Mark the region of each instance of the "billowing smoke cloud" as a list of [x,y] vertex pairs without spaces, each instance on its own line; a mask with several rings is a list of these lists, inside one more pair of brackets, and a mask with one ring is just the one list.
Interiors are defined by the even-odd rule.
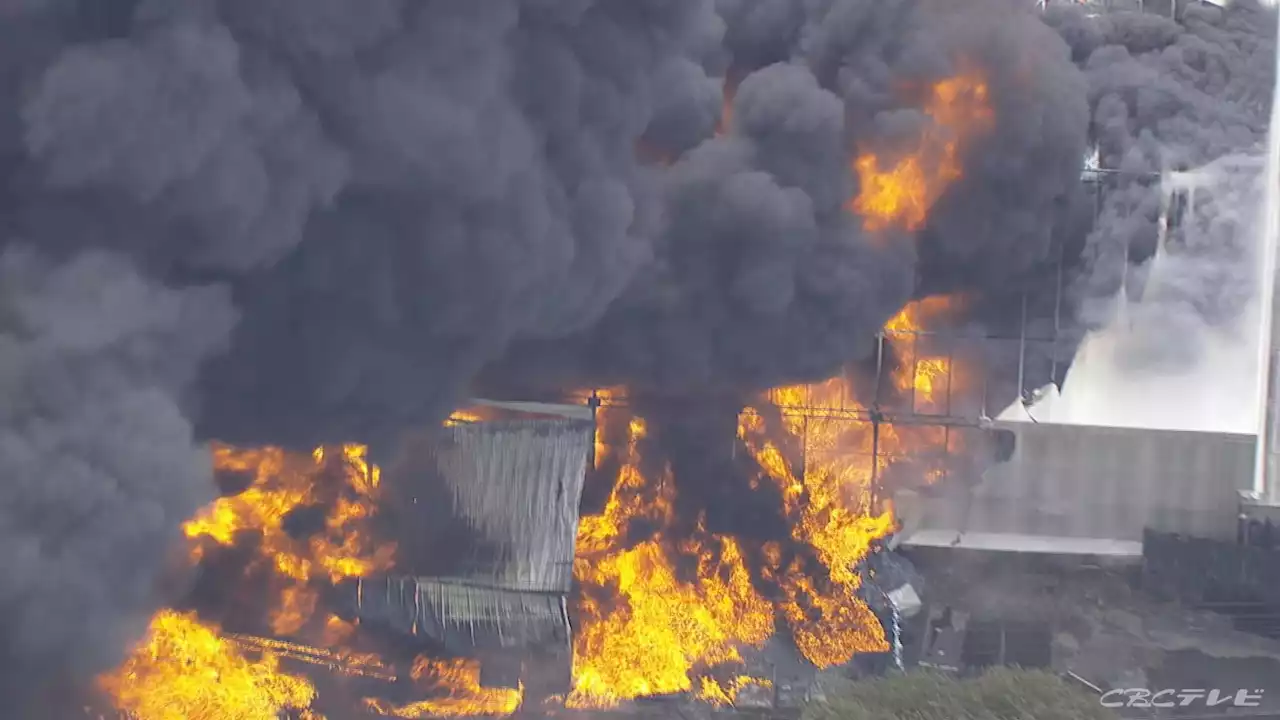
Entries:
[[[374,435],[436,416],[453,403],[477,369],[499,355],[514,337],[554,338],[592,326],[625,285],[653,260],[658,204],[657,170],[636,163],[636,144],[656,106],[659,86],[687,54],[716,39],[720,22],[708,2],[564,3],[383,3],[394,23],[373,47],[363,22],[344,25],[349,6],[331,2],[334,23],[315,47],[294,37],[318,22],[309,2],[268,2],[273,22],[264,26],[261,3],[249,3],[227,15],[249,43],[268,43],[276,54],[277,72],[292,76],[333,139],[343,146],[351,174],[337,202],[310,217],[307,241],[291,258],[242,285],[243,302],[254,309],[238,329],[235,352],[212,372],[208,431],[235,440],[280,439],[302,443]],[[254,411],[246,418],[244,398],[253,398]]]
[[[597,325],[573,338],[518,345],[496,374],[508,378],[520,372],[659,389],[763,388],[798,379],[829,377],[847,361],[870,352],[873,333],[913,295],[1003,289],[1061,253],[1053,235],[1077,195],[1088,120],[1084,78],[1069,62],[1067,49],[1028,7],[999,0],[963,4],[900,2],[721,2],[727,27],[720,65],[737,85],[728,132],[685,151],[663,177],[666,215],[656,246],[657,261],[636,278]],[[918,239],[901,232],[869,234],[845,206],[859,191],[849,165],[859,150],[908,147],[932,121],[922,110],[918,88],[976,67],[988,83],[996,124],[965,147],[965,176],[939,200]]]
[[[0,279],[13,299],[11,378],[0,463],[8,470],[0,536],[7,558],[0,643],[7,669],[4,705],[22,715],[30,678],[85,677],[110,666],[160,602],[155,579],[184,519],[215,492],[201,438],[298,444],[372,438],[443,414],[478,369],[518,337],[553,337],[589,328],[655,255],[662,198],[659,168],[636,162],[636,147],[673,77],[697,82],[698,57],[713,55],[723,26],[710,2],[550,2],[233,0],[86,2],[0,2],[0,225],[12,266]],[[707,95],[707,123],[716,120],[719,100]]]
[[0,634],[1,690],[11,711],[24,717],[14,698],[52,677],[95,670],[120,660],[124,649],[156,603],[157,576],[179,536],[178,525],[213,497],[209,456],[194,446],[192,428],[175,392],[192,381],[199,359],[223,345],[235,318],[227,292],[212,288],[167,289],[145,281],[122,259],[93,250],[57,266],[17,247],[0,256],[0,526]]
[[[1144,368],[1194,363],[1204,348],[1196,338],[1208,329],[1227,329],[1240,318],[1255,290],[1255,216],[1260,198],[1260,165],[1241,158],[1261,152],[1270,113],[1275,67],[1275,12],[1244,1],[1226,10],[1209,5],[1179,3],[1179,23],[1164,15],[1118,12],[1091,19],[1076,8],[1052,8],[1045,18],[1072,47],[1073,58],[1088,76],[1092,132],[1102,166],[1123,171],[1104,180],[1099,220],[1087,241],[1081,273],[1073,289],[1085,328],[1109,323],[1123,303],[1117,303],[1123,285],[1128,311],[1141,331],[1128,348],[1129,360]],[[1182,225],[1157,257],[1161,200],[1160,172],[1204,168],[1195,200],[1181,212]]]
[[[0,226],[5,385],[0,466],[6,469],[0,548],[8,558],[0,649],[39,668],[85,674],[104,668],[156,603],[154,579],[182,518],[214,491],[200,439],[299,445],[382,438],[445,413],[483,371],[485,386],[561,388],[620,382],[654,394],[710,390],[732,399],[777,383],[824,377],[870,350],[872,333],[909,298],[931,292],[968,292],[995,309],[983,322],[1006,323],[1012,294],[1046,286],[1043,269],[1074,248],[1079,166],[1089,124],[1116,134],[1106,152],[1124,159],[1157,138],[1216,123],[1242,138],[1261,126],[1208,108],[1175,122],[1178,103],[1125,98],[1105,61],[1144,63],[1135,43],[1182,65],[1204,99],[1219,91],[1242,109],[1266,104],[1241,70],[1233,40],[1262,17],[1247,8],[1157,33],[1050,29],[1021,1],[707,0],[117,0],[0,0]],[[967,69],[987,79],[995,122],[963,149],[964,176],[939,199],[922,233],[869,233],[845,205],[860,190],[848,164],[859,150],[893,153],[932,121],[921,111],[920,88]],[[720,113],[724,77],[736,92],[730,121]],[[1098,108],[1134,107],[1120,124]]]

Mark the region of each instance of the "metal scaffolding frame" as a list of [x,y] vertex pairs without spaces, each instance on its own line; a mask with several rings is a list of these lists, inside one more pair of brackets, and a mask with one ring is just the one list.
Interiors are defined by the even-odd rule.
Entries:
[[[990,379],[981,363],[983,378],[967,378],[961,384],[968,395],[978,388],[977,402],[956,397],[956,352],[968,344],[990,349],[995,343],[1017,341],[1017,399],[1030,406],[1035,391],[1051,382],[1056,382],[1060,369],[1058,352],[1049,353],[1049,376],[1041,382],[1029,377],[1028,350],[1033,343],[1058,344],[1063,334],[1063,311],[1066,267],[1065,248],[1060,246],[1055,261],[1055,289],[1052,331],[1048,337],[1030,337],[1028,328],[1029,300],[1025,293],[1021,300],[1021,319],[1016,339],[989,335],[977,337],[945,332],[884,330],[877,334],[875,369],[871,381],[874,385],[871,402],[835,408],[809,401],[773,403],[782,412],[803,415],[801,446],[808,453],[810,420],[831,420],[871,426],[871,453],[850,452],[851,456],[865,455],[870,468],[872,502],[881,492],[880,460],[887,460],[880,443],[882,426],[938,428],[941,432],[944,466],[951,457],[953,433],[986,431],[992,424],[988,402]],[[1150,182],[1162,195],[1158,245],[1163,246],[1169,232],[1179,223],[1187,205],[1186,192],[1165,184],[1167,172],[1135,172],[1100,165],[1100,151],[1095,147],[1085,156],[1079,181],[1091,191],[1094,219],[1100,218],[1107,189],[1116,182]],[[946,376],[940,412],[919,412],[914,383],[904,404],[899,393],[886,392],[888,374],[909,371],[913,378],[919,375],[922,356],[917,349],[924,338],[940,338]],[[1224,0],[1132,0],[1123,8],[1124,0],[1089,0],[1074,3],[1097,7],[1096,16],[1113,9],[1129,9],[1164,14],[1177,20],[1188,6],[1195,4],[1222,5]],[[903,369],[901,356],[892,364],[886,362],[887,348],[910,336],[909,368]],[[626,405],[626,397],[613,396],[606,399],[594,394],[585,401],[594,410],[602,406]],[[1127,286],[1129,255],[1127,250],[1120,260]],[[1037,7],[1043,11],[1048,3],[1057,4],[1073,0],[1037,0]],[[937,343],[925,357],[934,360],[940,356]],[[807,458],[801,457],[801,468],[807,471]],[[1005,408],[993,408],[997,414]]]
[[[860,403],[851,398],[839,407],[811,402],[808,396],[802,402],[773,402],[780,411],[806,417],[801,447],[809,448],[808,420],[831,420],[871,426],[871,453],[851,451],[850,457],[865,456],[870,466],[873,499],[878,492],[880,460],[892,460],[881,451],[882,427],[934,427],[940,430],[945,465],[950,456],[954,434],[987,429],[991,421],[988,399],[990,380],[985,371],[964,365],[967,373],[981,372],[982,377],[956,381],[957,353],[969,349],[984,350],[999,342],[1017,342],[1017,387],[1023,403],[1030,403],[1032,392],[1046,383],[1028,385],[1027,353],[1031,343],[1058,343],[1061,336],[1065,270],[1064,248],[1060,248],[1056,264],[1055,310],[1052,337],[1029,336],[1028,329],[1028,298],[1024,293],[1021,304],[1022,317],[1017,337],[979,336],[936,330],[883,330],[876,335],[876,358],[869,403]],[[1123,178],[1161,182],[1162,173],[1135,173],[1100,166],[1096,148],[1084,161],[1080,181],[1092,191],[1095,218],[1101,213],[1106,186]],[[943,397],[930,399],[931,411],[921,411],[914,382],[905,397],[893,384],[892,373],[910,372],[912,378],[919,377],[922,359],[934,362],[929,371],[936,371],[941,358],[945,373]],[[581,399],[593,412],[602,407],[625,407],[628,403],[626,396],[591,394]],[[1165,199],[1161,225],[1162,236],[1176,221],[1177,198]],[[905,339],[909,339],[908,358],[898,357],[892,363],[889,358],[900,351]],[[1056,352],[1051,354],[1050,382],[1057,376],[1059,367]],[[920,353],[921,342],[928,342],[928,352]],[[1004,408],[993,408],[997,414]]]
[[[811,423],[825,421],[860,426],[870,431],[870,447],[853,449],[830,458],[835,462],[841,457],[867,463],[869,482],[867,500],[870,507],[877,507],[882,494],[880,468],[890,466],[902,456],[885,451],[881,441],[886,427],[902,432],[912,432],[908,428],[937,428],[937,438],[941,440],[934,448],[941,455],[940,466],[949,467],[953,445],[963,433],[981,430],[989,421],[983,402],[970,395],[970,402],[958,402],[954,372],[957,345],[977,345],[989,338],[954,335],[931,331],[883,331],[877,334],[877,364],[872,395],[875,399],[870,404],[861,404],[846,396],[847,403],[837,407],[809,402],[773,402],[783,414],[791,413],[803,416],[798,468],[802,479],[809,470],[809,461],[813,446],[810,433]],[[885,363],[886,345],[910,337],[913,347],[908,367],[913,376],[919,372],[920,355],[915,349],[922,337],[947,339],[945,356],[930,352],[927,359],[945,357],[946,377],[943,396],[930,402],[939,412],[921,412],[914,385],[904,394],[891,386],[889,371],[896,368]],[[626,396],[612,395],[606,398],[594,392],[584,400],[590,409],[629,406]],[[985,397],[986,388],[984,383],[978,390]],[[958,411],[967,405],[975,412]],[[589,462],[594,466],[594,456]]]

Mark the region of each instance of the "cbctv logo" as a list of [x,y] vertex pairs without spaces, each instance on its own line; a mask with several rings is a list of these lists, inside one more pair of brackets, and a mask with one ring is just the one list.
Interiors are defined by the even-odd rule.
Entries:
[[1263,695],[1263,689],[1226,691],[1217,689],[1168,689],[1154,690],[1141,688],[1111,689],[1100,697],[1101,705],[1108,708],[1180,708],[1194,707],[1215,708],[1255,708],[1260,706]]

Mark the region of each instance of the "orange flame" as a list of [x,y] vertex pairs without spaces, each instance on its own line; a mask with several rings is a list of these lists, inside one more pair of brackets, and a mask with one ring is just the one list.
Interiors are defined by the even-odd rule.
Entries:
[[[614,448],[597,435],[597,468],[612,455],[622,466],[604,511],[581,519],[575,575],[581,587],[571,707],[608,707],[634,697],[690,691],[711,704],[731,704],[742,687],[768,683],[745,675],[723,684],[706,671],[719,666],[742,665],[741,649],[763,643],[783,620],[803,656],[821,668],[847,662],[856,653],[888,649],[880,624],[857,593],[861,579],[855,569],[875,541],[895,530],[891,504],[873,498],[875,476],[903,457],[925,456],[925,481],[937,479],[946,469],[929,463],[929,451],[946,451],[950,440],[945,428],[934,426],[899,428],[890,423],[879,424],[874,453],[871,422],[851,420],[846,412],[860,409],[851,382],[839,377],[822,383],[778,388],[768,398],[781,409],[781,428],[769,428],[764,414],[748,409],[740,418],[739,435],[767,475],[779,487],[795,540],[814,549],[830,580],[820,585],[796,560],[785,564],[780,546],[765,546],[766,576],[782,589],[782,598],[764,599],[753,588],[738,541],[701,531],[674,549],[664,533],[674,519],[674,488],[667,472],[647,477],[640,470],[639,445],[646,433],[644,420],[631,416],[625,442]],[[914,395],[917,412],[927,405],[946,406],[957,377],[950,357],[918,352],[916,333],[961,306],[956,299],[939,297],[913,303],[886,324],[886,340],[904,361],[890,378],[897,393]],[[697,559],[697,576],[683,580],[673,568],[672,551]],[[627,525],[636,519],[655,529],[649,538],[625,538]],[[608,404],[617,392],[601,392],[603,428],[612,414],[626,411]],[[794,465],[784,448],[802,446],[803,463]]]
[[101,687],[113,697],[118,708],[129,713],[134,720],[264,720],[278,717],[283,710],[308,708],[315,695],[315,688],[304,678],[280,672],[278,658],[268,652],[255,662],[245,658],[236,647],[219,636],[216,629],[198,622],[193,616],[163,610],[153,618],[146,638],[116,671],[99,679]]
[[773,684],[771,680],[742,675],[733,678],[727,685],[723,685],[708,677],[701,678],[700,685],[697,695],[701,700],[715,706],[723,707],[736,705],[740,695],[746,690],[753,688],[759,688],[763,690],[773,690]]
[[886,323],[884,330],[886,342],[894,349],[901,360],[891,379],[899,393],[909,393],[911,403],[910,412],[928,415],[948,415],[953,383],[962,382],[961,371],[948,355],[931,352],[927,342],[921,348],[921,341],[930,339],[922,334],[926,328],[952,316],[964,306],[963,300],[949,296],[932,296],[908,305]]
[[[744,674],[744,649],[762,645],[782,623],[805,658],[822,668],[846,662],[856,653],[888,649],[879,623],[858,594],[861,578],[855,569],[875,540],[895,530],[891,507],[874,499],[875,477],[901,457],[948,444],[944,435],[881,423],[873,453],[871,425],[838,414],[858,407],[852,383],[842,377],[816,384],[775,389],[768,399],[780,408],[776,423],[750,408],[740,416],[739,437],[765,472],[755,484],[774,482],[780,490],[794,541],[809,546],[825,568],[821,582],[774,544],[759,548],[765,560],[764,575],[781,590],[777,598],[759,594],[746,564],[747,552],[736,538],[711,534],[700,521],[691,537],[673,538],[675,488],[669,470],[640,471],[645,421],[612,404],[619,390],[600,390],[602,428],[626,419],[622,442],[596,434],[596,465],[614,459],[621,468],[604,511],[581,519],[574,572],[580,588],[570,707],[607,707],[637,697],[688,691],[711,705],[733,705],[746,688],[770,689],[770,681]],[[270,570],[278,581],[271,629],[282,637],[310,628],[327,648],[350,642],[357,628],[334,616],[322,614],[311,579],[339,580],[391,568],[395,548],[374,543],[364,530],[380,495],[381,475],[363,447],[321,448],[307,457],[272,448],[245,450],[220,445],[213,448],[216,467],[253,475],[247,490],[215,502],[185,525],[195,561],[251,532],[257,537],[255,570]],[[307,680],[280,671],[279,660],[308,656],[390,672],[376,656],[326,652],[282,641],[234,642],[190,617],[163,610],[154,617],[148,639],[101,685],[137,720],[270,718],[287,708],[307,708],[316,692]],[[367,699],[367,711],[394,718],[507,716],[521,705],[524,691],[482,688],[474,661],[417,659],[411,677],[432,698],[401,706]],[[944,404],[958,380],[949,357],[919,351],[915,334],[960,305],[953,298],[932,298],[910,305],[885,325],[886,340],[905,361],[890,377],[899,394],[910,390],[917,404]],[[319,502],[329,507],[323,529],[307,540],[294,539],[284,528],[289,512]],[[696,573],[678,573],[674,557],[693,558]],[[626,537],[636,520],[652,529],[647,537]],[[483,418],[459,412],[448,422],[472,422]],[[927,468],[930,480],[942,471]]]
[[782,388],[771,393],[773,402],[783,408],[783,427],[792,440],[803,444],[803,465],[796,471],[773,440],[754,411],[745,414],[738,433],[782,492],[794,539],[812,547],[829,572],[831,588],[823,593],[796,562],[784,568],[776,558],[769,576],[783,588],[786,599],[781,607],[798,649],[810,661],[821,668],[849,661],[855,653],[888,649],[881,626],[864,602],[856,595],[861,580],[855,570],[875,540],[894,531],[893,513],[872,507],[871,449],[849,445],[849,420],[834,418],[822,411],[848,406],[849,387],[841,378],[816,385]]
[[[316,613],[319,596],[312,579],[339,580],[391,568],[395,547],[373,543],[362,526],[374,514],[381,481],[380,468],[367,462],[367,449],[357,445],[317,449],[308,456],[273,448],[249,450],[216,444],[212,449],[216,469],[251,474],[251,482],[244,492],[217,500],[184,525],[193,563],[218,548],[234,545],[242,532],[256,535],[256,559],[244,572],[269,571],[277,581],[278,594],[270,618],[273,633],[284,636],[299,632]],[[131,712],[139,720],[222,720],[226,718],[274,718],[282,708],[306,708],[315,692],[309,683],[278,670],[278,655],[267,651],[259,662],[246,661],[237,646],[191,616],[164,610],[153,617],[149,637],[117,671],[100,679],[120,709]],[[327,507],[323,528],[306,539],[293,538],[284,527],[290,512],[321,502]],[[336,640],[350,634],[350,626],[331,616],[321,632],[326,639]]]
[[774,610],[754,589],[740,548],[733,539],[701,533],[697,539],[685,541],[680,552],[698,559],[698,574],[692,582],[679,579],[669,557],[661,531],[643,542],[624,547],[623,541],[628,522],[645,518],[661,529],[673,520],[673,489],[668,476],[652,483],[639,472],[637,445],[647,431],[643,419],[631,418],[627,448],[622,448],[626,461],[603,513],[581,519],[574,576],[583,587],[605,589],[612,602],[599,601],[590,589],[584,591],[579,601],[580,627],[575,636],[574,687],[567,704],[578,707],[607,707],[634,697],[682,692],[693,689],[692,672],[696,666],[741,662],[740,646],[760,644],[773,632]]
[[962,145],[972,135],[989,131],[994,122],[994,115],[989,105],[988,88],[984,77],[978,72],[967,72],[934,83],[924,111],[933,120],[930,128],[923,134],[915,151],[886,168],[883,159],[873,152],[866,152],[853,159],[852,168],[859,180],[860,193],[849,202],[849,209],[861,216],[867,229],[877,233],[895,225],[916,232],[924,226],[929,210],[951,184],[962,177],[961,157]]
[[411,675],[416,684],[446,690],[443,696],[396,707],[376,699],[366,699],[365,704],[370,711],[383,716],[401,718],[461,717],[507,717],[520,707],[523,693],[520,689],[482,688],[479,681],[480,675],[479,666],[474,662],[463,660],[433,660],[419,656],[415,662]]
[[[361,526],[374,514],[381,482],[381,469],[367,462],[367,448],[355,444],[332,449],[318,448],[309,456],[289,453],[279,448],[245,450],[217,444],[213,449],[216,469],[253,474],[252,484],[242,493],[217,500],[184,526],[185,535],[193,540],[192,559],[198,561],[213,547],[234,545],[239,532],[256,534],[258,561],[247,572],[267,565],[284,583],[271,619],[274,632],[281,635],[294,634],[310,621],[316,607],[317,595],[309,583],[317,575],[333,582],[391,568],[394,559],[395,545],[373,543]],[[330,499],[323,530],[306,539],[296,539],[285,530],[285,519],[292,511]]]

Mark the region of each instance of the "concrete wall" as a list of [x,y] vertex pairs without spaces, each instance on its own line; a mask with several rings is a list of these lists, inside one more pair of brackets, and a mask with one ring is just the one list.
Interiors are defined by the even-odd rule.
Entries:
[[990,469],[975,488],[948,488],[936,497],[898,496],[898,510],[904,524],[902,539],[908,545],[956,545],[981,549],[1117,555],[1139,555],[1144,528],[1228,539],[1234,539],[1239,501],[1237,491],[1251,487],[1255,444],[1252,436],[1226,434],[1008,422],[995,425],[1014,433],[1018,444],[1010,461]]

